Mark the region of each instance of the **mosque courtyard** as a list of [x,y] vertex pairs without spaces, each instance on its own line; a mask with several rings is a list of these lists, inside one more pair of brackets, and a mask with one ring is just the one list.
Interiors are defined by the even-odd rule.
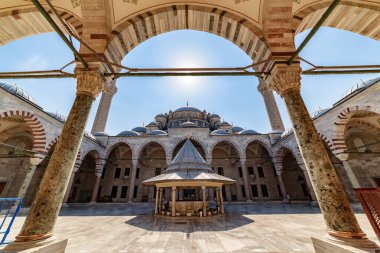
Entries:
[[[310,237],[323,238],[326,234],[323,218],[318,207],[311,206],[307,203],[284,204],[276,203],[242,203],[226,204],[226,214],[222,216],[195,218],[156,217],[152,215],[154,208],[154,203],[139,203],[134,205],[120,204],[87,204],[83,205],[78,204],[63,208],[58,219],[55,236],[59,239],[69,238],[66,253],[103,252],[171,252],[175,253],[182,252],[315,252]],[[356,212],[356,216],[363,230],[372,241],[377,239],[364,213]],[[18,234],[26,217],[22,215],[16,219],[8,239],[12,240]]]

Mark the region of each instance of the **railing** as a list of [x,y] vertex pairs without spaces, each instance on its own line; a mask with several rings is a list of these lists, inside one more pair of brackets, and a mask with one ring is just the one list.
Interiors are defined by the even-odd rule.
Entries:
[[0,242],[0,245],[10,243],[6,241],[5,241],[9,233],[15,218],[21,207],[22,202],[22,198],[0,198],[0,222],[1,220],[0,229],[0,235],[2,235],[2,238]]
[[380,188],[360,188],[358,189],[354,189],[358,199],[370,222],[379,240],[380,240]]

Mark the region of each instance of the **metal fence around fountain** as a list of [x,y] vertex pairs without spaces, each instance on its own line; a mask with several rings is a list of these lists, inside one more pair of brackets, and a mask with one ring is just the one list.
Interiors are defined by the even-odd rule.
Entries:
[[22,202],[22,198],[0,198],[0,222],[1,220],[0,229],[0,235],[2,235],[1,242],[0,240],[0,245],[9,243],[6,239],[8,235],[13,224],[14,220],[18,213],[21,207]]
[[379,240],[380,240],[380,188],[361,188],[357,189],[354,189],[354,190],[359,201],[371,224],[371,225],[375,232]]

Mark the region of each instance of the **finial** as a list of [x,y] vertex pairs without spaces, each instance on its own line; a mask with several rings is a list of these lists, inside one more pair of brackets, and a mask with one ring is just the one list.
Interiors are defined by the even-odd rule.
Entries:
[[188,99],[186,104],[187,108],[189,106]]
[[145,126],[144,123],[145,124],[143,120],[143,127]]

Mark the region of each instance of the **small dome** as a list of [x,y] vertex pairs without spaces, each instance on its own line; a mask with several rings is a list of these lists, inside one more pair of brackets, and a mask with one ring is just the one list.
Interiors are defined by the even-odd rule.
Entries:
[[353,86],[347,91],[346,90],[345,94],[341,97],[344,98],[356,92],[366,88],[380,81],[380,78],[377,78],[356,84]]
[[49,112],[47,112],[50,116],[59,121],[62,123],[65,123],[66,119],[66,117],[61,114],[57,113]]
[[193,128],[197,127],[197,124],[193,122],[189,121],[187,121],[183,123],[179,126],[182,128]]
[[147,131],[146,127],[140,126],[141,127],[136,127],[131,130],[139,133],[146,133]]
[[109,134],[105,132],[97,132],[93,133],[93,136],[97,137],[108,136],[109,136]]
[[151,122],[146,126],[158,126],[158,123],[156,122]]
[[244,129],[243,128],[238,126],[234,126],[233,128],[232,126],[232,131],[233,133],[237,133],[243,131]]
[[149,135],[157,135],[155,136],[159,135],[163,135],[161,136],[166,135],[164,136],[168,135],[165,131],[161,130],[154,130],[150,132]]
[[310,115],[313,120],[324,114],[326,112],[330,110],[330,108],[326,108],[324,109],[320,109],[312,113],[310,114],[312,115]]
[[36,104],[35,100],[33,98],[29,93],[18,87],[14,84],[14,85],[4,83],[0,83],[0,87],[17,96],[34,104]]
[[210,117],[213,118],[217,118],[215,117],[219,118],[221,117],[217,114],[211,114]]
[[287,129],[282,133],[281,138],[285,137],[291,134],[292,132],[293,134],[293,130],[294,129],[291,128]]
[[166,115],[162,114],[159,114],[154,117],[162,117],[166,118]]
[[140,136],[140,134],[138,132],[134,131],[133,131],[128,130],[124,131],[118,134],[117,136]]
[[228,130],[220,129],[218,130],[216,130],[210,133],[213,135],[225,135],[230,134],[226,131]]
[[259,134],[259,133],[253,130],[247,129],[248,130],[244,130],[240,132],[239,133],[239,134],[244,135],[252,135]]
[[231,124],[227,123],[229,122],[224,121],[220,123],[219,126],[231,126]]
[[185,107],[181,107],[175,110],[174,112],[181,112],[190,111],[199,112],[201,113],[202,111],[194,107],[187,106]]

